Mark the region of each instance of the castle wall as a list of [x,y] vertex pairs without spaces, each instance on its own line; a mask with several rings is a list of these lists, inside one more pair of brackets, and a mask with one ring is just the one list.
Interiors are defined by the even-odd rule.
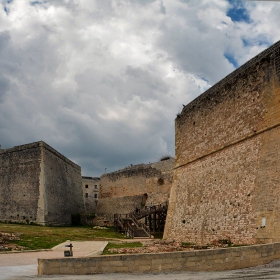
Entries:
[[0,220],[5,221],[43,224],[71,224],[71,214],[84,212],[82,192],[81,168],[56,151],[45,143],[41,141],[33,143],[14,147],[10,149],[0,150]]
[[[280,217],[279,213],[280,171],[279,143],[280,129],[280,41],[256,57],[234,72],[186,106],[176,120],[175,125],[175,169],[167,220],[164,237],[184,241],[206,244],[221,239],[229,239],[237,244],[280,241]],[[265,227],[262,226],[265,218]]]
[[134,211],[136,207],[140,208],[151,203],[156,204],[165,203],[169,198],[173,175],[174,159],[170,159],[150,164],[142,164],[133,166],[114,172],[102,175],[100,179],[100,189],[97,210],[97,214],[107,215],[111,216],[115,213],[126,213]]
[[105,217],[109,221],[113,220],[113,216],[115,213],[122,214],[126,214],[133,211],[137,207],[141,206],[142,199],[143,199],[142,195],[136,195],[134,196],[114,197],[101,199],[98,203],[98,215],[101,216]]
[[39,195],[39,185],[40,165],[41,157],[39,143],[34,143],[26,145],[18,146],[13,148],[0,151],[0,221],[23,222],[33,222],[37,223],[37,203]]
[[68,159],[46,144],[42,143],[44,163],[43,169],[44,175],[45,203],[45,224],[71,224],[71,214],[75,214],[84,212],[84,206],[82,188],[81,168],[77,165]]

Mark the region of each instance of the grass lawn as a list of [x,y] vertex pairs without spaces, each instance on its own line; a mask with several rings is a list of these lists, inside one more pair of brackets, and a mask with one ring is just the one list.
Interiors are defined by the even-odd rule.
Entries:
[[93,227],[78,226],[72,227],[52,227],[31,225],[13,224],[0,223],[0,232],[19,234],[21,240],[17,241],[12,241],[9,243],[17,244],[31,250],[40,249],[49,249],[55,246],[68,240],[75,241],[82,241],[105,240],[117,238],[120,239],[125,239],[124,235],[117,233],[115,233],[113,227],[109,227],[106,229],[93,229]]

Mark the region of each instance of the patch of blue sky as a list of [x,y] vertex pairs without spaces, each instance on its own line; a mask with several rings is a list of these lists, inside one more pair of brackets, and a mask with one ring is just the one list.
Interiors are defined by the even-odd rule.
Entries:
[[14,1],[12,0],[4,0],[3,2],[2,0],[3,8],[4,10],[7,15],[9,14],[9,10],[8,5]]
[[253,38],[242,38],[243,45],[244,47],[253,46],[264,46],[266,48],[273,44],[273,42],[272,38],[268,37],[270,36],[266,34],[259,34],[259,35]]
[[30,1],[30,5],[33,6],[37,5],[41,5],[47,2],[43,0],[44,1]]
[[202,80],[209,84],[209,80],[204,77],[201,77]]
[[233,22],[242,22],[250,23],[251,21],[250,16],[247,10],[244,5],[244,2],[240,0],[228,0],[229,4],[230,4],[230,8],[227,12],[227,16],[229,16]]
[[239,65],[234,57],[234,56],[229,53],[224,53],[225,58],[236,68],[240,67],[239,66]]

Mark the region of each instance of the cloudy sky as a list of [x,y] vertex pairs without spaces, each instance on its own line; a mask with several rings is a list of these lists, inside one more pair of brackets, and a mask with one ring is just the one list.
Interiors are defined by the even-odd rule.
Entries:
[[164,155],[174,155],[174,119],[182,107],[245,62],[280,39],[280,2],[268,1],[183,0],[0,0],[0,143],[3,149],[42,140],[81,166],[83,176],[100,176],[105,172],[111,172],[133,164],[145,163],[158,161]]

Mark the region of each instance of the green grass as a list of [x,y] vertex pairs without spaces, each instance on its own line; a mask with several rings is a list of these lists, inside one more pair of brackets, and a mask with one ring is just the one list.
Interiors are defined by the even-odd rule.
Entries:
[[103,254],[117,254],[115,253],[108,252],[109,249],[116,248],[130,248],[141,247],[143,246],[141,242],[133,242],[121,243],[117,243],[109,242],[105,248],[103,252]]
[[181,246],[185,248],[188,248],[196,244],[192,243],[186,242],[181,242]]
[[75,241],[84,241],[105,240],[118,238],[119,239],[124,239],[125,237],[123,234],[115,233],[113,227],[109,227],[106,229],[94,229],[91,227],[80,226],[70,227],[57,227],[37,226],[33,225],[13,224],[0,223],[0,232],[20,234],[20,241],[10,241],[9,243],[20,245],[25,247],[25,249],[33,250],[40,249],[49,249],[55,246],[68,240]]

